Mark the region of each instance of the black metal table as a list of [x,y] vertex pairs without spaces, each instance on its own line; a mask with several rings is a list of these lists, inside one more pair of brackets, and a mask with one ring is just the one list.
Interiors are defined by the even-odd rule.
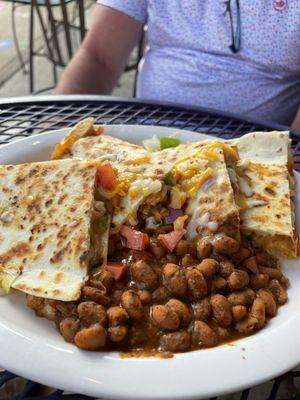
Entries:
[[[93,96],[48,96],[46,97],[29,97],[0,100],[0,144],[6,143],[46,131],[69,127],[85,117],[94,117],[97,124],[132,124],[165,126],[190,130],[228,139],[241,136],[246,133],[254,131],[287,130],[284,126],[265,121],[252,120],[235,115],[223,113],[208,109],[203,109],[163,103],[152,103],[133,99]],[[300,395],[294,383],[296,379],[300,377],[300,371],[291,371],[269,382],[269,388],[264,397],[259,396],[260,400],[270,400],[283,398],[288,399],[300,399]],[[84,396],[65,394],[60,391],[55,391],[51,394],[43,394],[40,385],[26,380],[17,396],[9,398],[16,400],[26,399],[45,400],[72,399],[88,399]],[[300,132],[290,130],[296,170],[300,171]],[[250,388],[234,396],[235,399],[258,399],[255,388]],[[14,375],[6,371],[0,373],[0,390],[6,382],[16,379]],[[286,385],[290,385],[289,394],[284,394],[281,398],[280,390]]]

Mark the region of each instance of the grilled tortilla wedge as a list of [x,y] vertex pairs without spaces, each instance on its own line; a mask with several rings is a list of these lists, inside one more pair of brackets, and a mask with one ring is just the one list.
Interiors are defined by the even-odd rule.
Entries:
[[116,186],[114,190],[108,191],[99,188],[100,199],[108,201],[118,195],[120,202],[114,202],[111,225],[112,227],[112,233],[117,232],[121,225],[128,224],[133,226],[137,224],[137,212],[139,208],[150,195],[154,195],[158,199],[161,195],[163,188],[163,180],[172,167],[166,160],[162,160],[158,154],[148,152],[142,147],[103,134],[99,136],[91,136],[78,139],[68,150],[70,156],[79,159],[91,160],[91,164],[99,167],[103,164],[110,163],[116,174]]
[[207,140],[207,141],[183,144],[175,148],[171,148],[158,152],[160,159],[170,162],[173,166],[173,173],[179,176],[178,185],[172,190],[179,190],[184,192],[187,197],[186,213],[191,217],[188,226],[188,230],[187,234],[189,239],[199,238],[218,233],[222,234],[224,233],[239,241],[240,239],[240,231],[239,212],[234,199],[234,195],[227,170],[224,156],[236,158],[237,154],[228,146],[220,142]]
[[0,199],[0,262],[1,268],[0,279],[4,288],[8,289],[7,285],[29,294],[41,297],[67,301],[75,300],[79,298],[82,285],[87,277],[89,261],[92,254],[90,234],[91,228],[91,222],[94,212],[94,192],[95,168],[87,166],[86,162],[68,159],[63,160],[16,165],[0,165],[1,184]]
[[290,140],[288,132],[272,131],[274,132],[255,132],[247,134],[231,143],[238,150],[239,160],[233,167],[234,171],[229,167],[232,183],[238,188],[235,198],[240,209],[241,221],[241,228],[244,233],[251,236],[252,241],[261,246],[274,256],[282,258],[297,258],[297,249],[298,239],[295,228],[295,222],[294,207],[292,198],[295,190]]

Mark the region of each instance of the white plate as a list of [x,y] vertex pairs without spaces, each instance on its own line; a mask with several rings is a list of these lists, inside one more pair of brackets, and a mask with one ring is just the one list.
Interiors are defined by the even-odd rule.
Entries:
[[[54,387],[98,397],[121,399],[179,399],[206,398],[250,387],[285,372],[300,363],[300,268],[298,261],[284,263],[284,271],[291,281],[288,303],[279,309],[278,315],[270,321],[266,327],[254,335],[235,342],[214,348],[175,355],[173,359],[141,358],[121,359],[118,353],[106,352],[84,352],[65,342],[56,330],[54,323],[35,317],[33,312],[26,307],[23,294],[16,294],[0,299],[0,365],[13,372],[38,382]],[[66,131],[61,130],[25,139],[0,147],[0,163],[18,163],[28,161],[47,160],[54,145]],[[139,126],[110,126],[105,128],[107,133],[137,143],[155,133],[165,136],[175,131],[163,128]],[[183,131],[179,134],[183,139],[192,141],[199,139],[199,134]],[[300,175],[296,174],[298,185]],[[297,209],[300,204],[297,197]]]

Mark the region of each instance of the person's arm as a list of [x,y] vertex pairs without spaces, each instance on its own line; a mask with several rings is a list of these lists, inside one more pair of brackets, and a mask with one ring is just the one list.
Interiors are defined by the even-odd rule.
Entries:
[[141,23],[123,13],[106,6],[96,5],[92,25],[81,46],[63,73],[55,92],[58,94],[109,94],[115,86],[127,63],[130,53],[141,37],[143,27]]
[[298,111],[294,120],[292,124],[292,128],[300,131],[300,106],[298,110]]

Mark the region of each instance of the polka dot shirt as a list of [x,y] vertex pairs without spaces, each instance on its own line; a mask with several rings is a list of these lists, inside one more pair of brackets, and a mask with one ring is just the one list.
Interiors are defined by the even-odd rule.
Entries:
[[229,48],[232,40],[229,14],[226,10],[226,3],[230,2],[233,16],[233,24],[235,30],[237,17],[236,0],[98,0],[99,4],[109,6],[126,14],[148,26],[147,35],[148,48],[140,65],[137,94],[138,98],[182,103],[188,105],[213,108],[229,112],[242,114],[251,117],[269,120],[288,125],[292,122],[300,103],[300,0],[240,0],[241,32],[241,51],[235,54]]

